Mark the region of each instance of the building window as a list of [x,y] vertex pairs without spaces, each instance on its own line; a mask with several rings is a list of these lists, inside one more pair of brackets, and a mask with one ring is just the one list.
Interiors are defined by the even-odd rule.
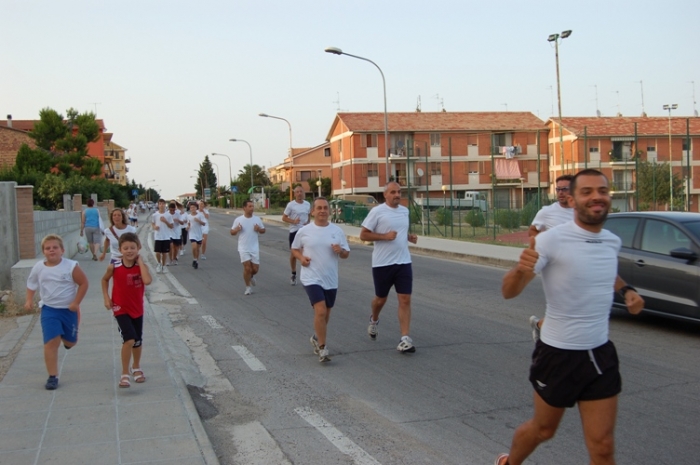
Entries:
[[441,146],[441,134],[437,133],[431,133],[430,136],[430,145],[433,147],[437,147]]
[[361,147],[365,148],[368,147],[376,147],[378,146],[377,139],[377,134],[361,134]]
[[324,147],[324,157],[330,157],[331,155],[330,151],[330,147],[326,147],[325,149]]
[[297,182],[308,181],[312,176],[312,172],[310,171],[296,171],[296,180]]
[[338,142],[338,149],[340,153],[341,151],[342,153],[343,149],[342,139],[339,139]]
[[683,151],[687,151],[688,149],[688,143],[687,139],[684,139],[682,143],[682,149]]
[[378,177],[378,164],[376,163],[370,163],[366,164],[362,164],[362,175],[365,177]]
[[599,152],[599,148],[597,147],[590,147],[589,149],[589,153],[597,153]]
[[439,162],[432,162],[431,161],[430,166],[431,175],[441,175],[441,163]]
[[656,147],[654,146],[647,146],[646,148],[647,152],[654,152],[656,151]]

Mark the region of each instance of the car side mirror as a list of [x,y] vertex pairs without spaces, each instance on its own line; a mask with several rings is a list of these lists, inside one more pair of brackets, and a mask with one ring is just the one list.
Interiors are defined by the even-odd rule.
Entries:
[[670,251],[670,255],[675,258],[683,259],[689,261],[687,262],[692,262],[698,260],[698,255],[691,250],[685,247],[680,247],[682,248],[677,248]]

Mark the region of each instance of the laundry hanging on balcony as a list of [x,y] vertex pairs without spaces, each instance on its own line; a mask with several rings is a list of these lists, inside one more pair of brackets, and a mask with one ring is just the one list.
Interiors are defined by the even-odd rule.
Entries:
[[495,162],[495,167],[496,175],[497,179],[521,179],[522,177],[518,161],[513,159],[502,159],[498,158],[494,160]]
[[502,146],[501,148],[501,152],[505,157],[506,159],[510,159],[517,155],[521,153],[521,149],[519,145],[515,145],[517,146]]

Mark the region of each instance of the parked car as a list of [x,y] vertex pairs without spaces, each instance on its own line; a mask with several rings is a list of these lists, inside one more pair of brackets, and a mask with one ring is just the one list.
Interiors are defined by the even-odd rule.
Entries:
[[[683,319],[700,320],[700,213],[678,212],[629,212],[610,214],[604,227],[622,239],[618,269],[619,274],[627,283],[635,288],[645,301],[644,311]],[[624,307],[624,300],[616,293],[614,306]]]

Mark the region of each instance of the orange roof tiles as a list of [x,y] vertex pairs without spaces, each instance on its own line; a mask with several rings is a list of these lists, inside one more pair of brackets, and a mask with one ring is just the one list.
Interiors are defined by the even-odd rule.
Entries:
[[[634,134],[634,123],[637,122],[637,135],[644,136],[669,135],[669,122],[668,117],[562,117],[563,128],[579,136],[583,136],[585,127],[588,136],[630,136]],[[700,118],[694,117],[671,117],[671,133],[676,134],[686,134],[686,120],[690,122],[690,133],[694,135],[700,134]],[[547,124],[558,123],[558,118],[551,118]]]

